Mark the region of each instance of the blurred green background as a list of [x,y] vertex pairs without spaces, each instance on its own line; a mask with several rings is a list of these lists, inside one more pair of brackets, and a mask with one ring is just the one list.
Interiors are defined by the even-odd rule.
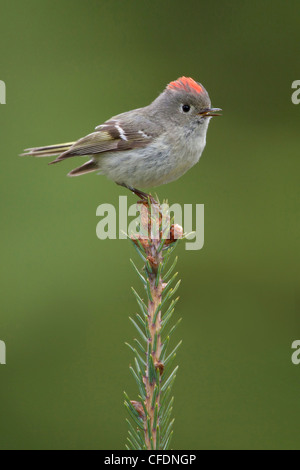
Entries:
[[77,158],[49,168],[47,159],[18,158],[18,154],[27,147],[71,141],[87,134],[112,115],[151,103],[168,82],[184,75],[197,79],[209,90],[213,105],[223,108],[223,117],[210,122],[207,146],[199,164],[178,181],[158,188],[157,194],[173,203],[205,203],[205,247],[200,251],[184,251],[184,244],[178,248],[180,276],[183,280],[176,317],[184,317],[176,337],[184,341],[177,360],[180,366],[175,387],[175,431],[172,443],[173,449],[299,449],[300,368],[291,363],[291,343],[300,337],[299,254],[300,229],[299,218],[299,136],[300,106],[291,104],[292,82],[300,77],[300,1],[160,1],[28,0],[0,1],[0,79],[7,83],[7,105],[0,105],[1,197],[1,298],[0,337],[7,345],[7,366],[0,366],[0,449],[123,449],[127,431],[123,401],[124,388],[135,399],[138,393],[128,368],[133,356],[124,344],[136,335],[128,319],[137,309],[130,287],[141,288],[128,258],[138,259],[127,241],[101,241],[96,238],[96,207],[103,202],[118,205],[118,195],[128,195],[130,205],[137,199],[105,178],[93,174],[71,180],[65,174],[84,160]]

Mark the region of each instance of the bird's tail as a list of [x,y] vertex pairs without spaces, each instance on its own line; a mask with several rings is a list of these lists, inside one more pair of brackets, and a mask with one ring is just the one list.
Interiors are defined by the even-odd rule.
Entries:
[[[31,148],[25,150],[20,156],[48,157],[58,156],[55,160],[49,163],[50,164],[57,163],[74,155],[68,152],[73,146],[76,142],[70,142],[72,143],[67,143],[48,146]],[[96,171],[99,169],[96,162],[92,159],[81,166],[71,171],[67,176],[79,176],[88,173]]]
[[22,156],[26,156],[43,157],[47,157],[59,155],[69,150],[75,142],[70,142],[72,143],[67,143],[48,146],[31,148],[25,150],[23,154],[20,155]]

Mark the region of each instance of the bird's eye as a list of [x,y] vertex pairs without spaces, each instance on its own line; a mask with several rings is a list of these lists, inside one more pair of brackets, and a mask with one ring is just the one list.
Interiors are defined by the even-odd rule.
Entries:
[[186,113],[190,111],[190,106],[186,104],[182,106],[183,113],[184,112]]

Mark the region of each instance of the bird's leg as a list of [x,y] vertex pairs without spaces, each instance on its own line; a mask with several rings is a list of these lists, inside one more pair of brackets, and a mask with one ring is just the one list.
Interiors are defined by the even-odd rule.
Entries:
[[150,195],[144,192],[132,187],[127,185],[124,183],[116,183],[119,185],[126,188],[136,195],[137,196],[143,201],[148,201],[149,199],[151,203],[154,204],[158,205],[157,201]]

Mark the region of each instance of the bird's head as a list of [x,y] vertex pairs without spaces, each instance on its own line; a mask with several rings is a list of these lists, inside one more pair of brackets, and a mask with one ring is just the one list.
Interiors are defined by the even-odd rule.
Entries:
[[221,109],[211,107],[211,102],[208,93],[202,85],[191,78],[183,77],[169,83],[163,93],[157,99],[160,110],[164,112],[165,117],[169,116],[169,119],[181,125],[187,125],[191,122],[197,122],[200,124],[214,116],[219,116]]

